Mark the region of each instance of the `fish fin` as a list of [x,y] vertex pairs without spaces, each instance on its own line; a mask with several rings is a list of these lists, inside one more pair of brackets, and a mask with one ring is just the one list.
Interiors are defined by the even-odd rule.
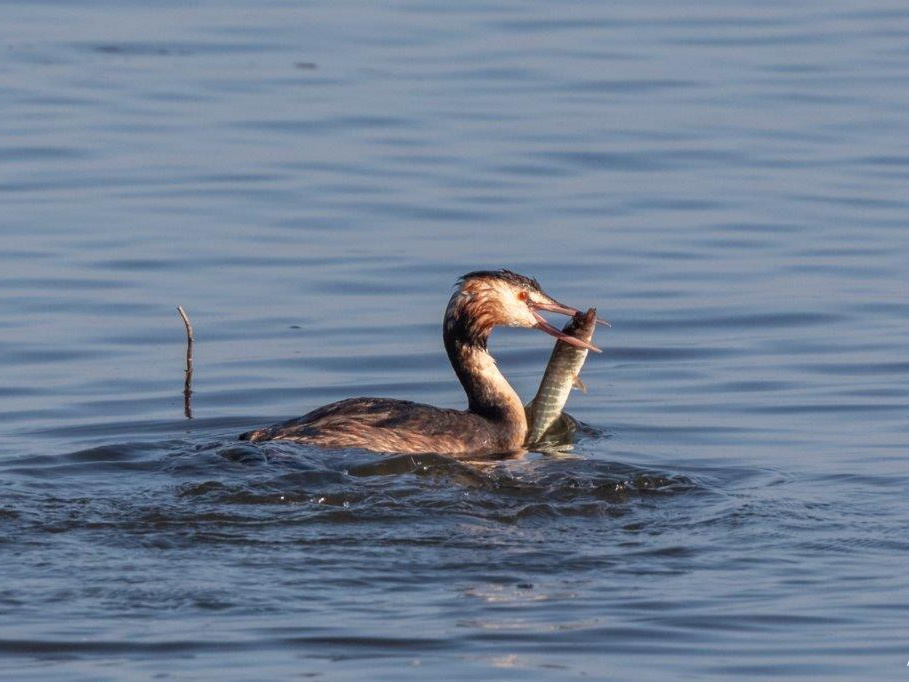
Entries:
[[573,381],[573,387],[579,390],[583,393],[586,394],[588,391],[586,384],[577,376]]

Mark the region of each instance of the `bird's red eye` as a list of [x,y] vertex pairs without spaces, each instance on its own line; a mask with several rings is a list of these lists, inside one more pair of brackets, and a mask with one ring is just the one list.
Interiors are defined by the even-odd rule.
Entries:
[[523,301],[527,301],[528,297],[528,295],[526,291],[520,291],[517,296],[519,300]]

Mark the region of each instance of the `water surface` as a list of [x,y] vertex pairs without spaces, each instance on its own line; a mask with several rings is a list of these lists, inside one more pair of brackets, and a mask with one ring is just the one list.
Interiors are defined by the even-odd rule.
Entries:
[[[223,3],[6,2],[0,12],[0,481],[0,672],[12,678],[357,678],[880,678],[902,675],[909,657],[908,521],[909,193],[909,12],[898,2],[719,3],[629,2],[296,3],[235,1]],[[239,445],[236,434],[350,395],[381,395],[461,408],[465,402],[441,348],[440,319],[454,279],[468,270],[506,266],[539,279],[551,295],[579,307],[596,306],[614,325],[597,336],[606,353],[589,358],[583,377],[591,392],[572,396],[568,411],[590,426],[567,457],[542,455],[469,464],[434,455],[384,458],[360,451],[326,453],[290,444]],[[523,397],[534,395],[552,340],[533,331],[501,330],[492,339],[493,354]],[[194,420],[183,418],[183,330],[177,304],[187,307],[197,332]]]

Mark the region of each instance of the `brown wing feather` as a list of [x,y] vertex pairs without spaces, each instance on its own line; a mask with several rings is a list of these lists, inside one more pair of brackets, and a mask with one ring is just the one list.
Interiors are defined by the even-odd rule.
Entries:
[[496,451],[500,448],[497,431],[489,421],[475,414],[401,400],[368,398],[352,398],[321,407],[301,417],[244,434],[239,438],[252,441],[271,440],[289,440],[331,448],[361,448],[379,452],[464,454]]

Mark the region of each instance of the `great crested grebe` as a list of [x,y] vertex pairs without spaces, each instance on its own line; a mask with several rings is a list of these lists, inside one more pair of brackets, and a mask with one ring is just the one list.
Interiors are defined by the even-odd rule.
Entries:
[[562,332],[545,321],[539,310],[574,316],[579,311],[560,303],[544,293],[536,280],[505,270],[471,272],[460,278],[446,309],[443,326],[444,344],[450,361],[468,397],[468,409],[464,411],[436,407],[402,400],[364,397],[347,399],[321,407],[301,417],[243,434],[239,438],[247,441],[288,440],[330,448],[360,448],[379,452],[413,454],[430,452],[454,455],[507,453],[522,449],[528,429],[523,403],[498,369],[487,349],[488,337],[495,326],[537,328],[570,344],[600,352],[596,346]]

